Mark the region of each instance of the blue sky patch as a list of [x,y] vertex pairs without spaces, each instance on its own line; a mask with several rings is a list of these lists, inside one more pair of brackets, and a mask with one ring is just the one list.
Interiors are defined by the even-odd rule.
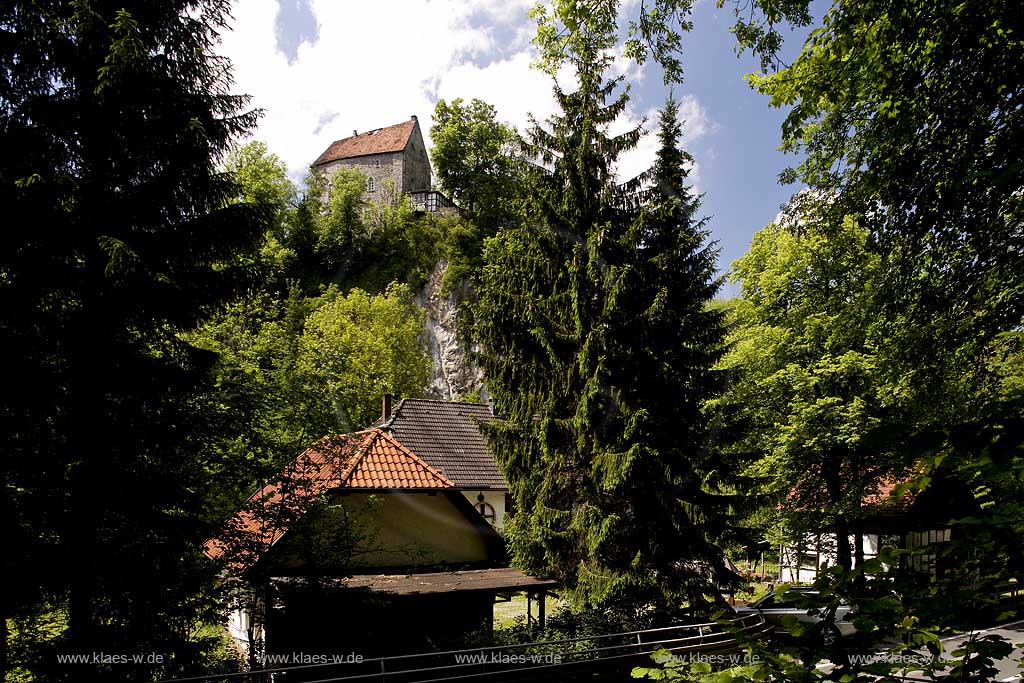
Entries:
[[287,58],[289,64],[294,64],[297,58],[299,47],[304,43],[315,44],[319,37],[319,27],[315,13],[312,8],[310,0],[278,0],[278,10],[275,22],[275,32],[277,47]]

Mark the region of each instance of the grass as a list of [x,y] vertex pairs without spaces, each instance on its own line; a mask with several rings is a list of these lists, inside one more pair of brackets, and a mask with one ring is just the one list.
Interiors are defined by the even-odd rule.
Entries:
[[757,577],[763,577],[763,580],[770,581],[774,580],[779,574],[779,563],[769,560],[762,564],[759,562],[754,563],[743,561],[735,562],[737,569],[744,573],[748,573]]
[[[494,623],[494,628],[503,628],[513,625],[517,618],[525,619],[527,611],[527,597],[525,592],[513,594],[511,601],[496,602],[493,609]],[[563,601],[550,595],[545,598],[545,613],[549,616],[564,605]],[[533,603],[532,608],[533,617],[537,618],[537,604]]]

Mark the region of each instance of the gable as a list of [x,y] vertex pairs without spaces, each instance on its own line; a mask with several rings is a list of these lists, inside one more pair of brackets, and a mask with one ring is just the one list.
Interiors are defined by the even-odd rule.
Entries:
[[434,489],[450,488],[454,486],[442,473],[422,460],[411,451],[382,430],[372,429],[366,431],[374,434],[374,438],[369,440],[338,487],[350,489]]
[[209,558],[217,559],[230,552],[236,558],[233,562],[236,568],[246,570],[281,539],[292,525],[325,493],[334,489],[351,490],[417,490],[426,492],[453,488],[453,482],[379,429],[369,429],[355,434],[327,436],[304,451],[281,473],[277,480],[266,485],[252,495],[244,506],[229,519],[222,533],[204,542],[204,551]]
[[260,564],[261,571],[280,576],[299,575],[342,576],[352,571],[381,571],[446,566],[485,566],[504,563],[507,559],[500,536],[485,523],[481,524],[475,511],[462,509],[464,499],[456,492],[387,491],[382,493],[339,490],[332,495],[330,506],[316,508],[277,543]]

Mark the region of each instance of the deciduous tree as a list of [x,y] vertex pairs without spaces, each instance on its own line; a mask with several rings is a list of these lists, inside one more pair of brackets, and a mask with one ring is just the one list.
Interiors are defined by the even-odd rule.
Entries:
[[[875,296],[881,261],[867,250],[867,231],[848,218],[839,228],[826,228],[813,210],[821,203],[804,200],[755,235],[749,252],[734,264],[733,278],[740,284],[741,297],[731,308],[733,327],[731,351],[724,362],[735,378],[725,402],[738,406],[745,419],[744,449],[762,456],[754,468],[764,484],[762,505],[781,508],[790,532],[798,538],[805,533],[831,533],[835,539],[838,562],[849,570],[853,553],[848,538],[859,538],[862,500],[876,491],[880,483],[904,470],[896,439],[907,418],[878,349]],[[863,562],[863,548],[858,541],[855,554]]]
[[513,204],[522,190],[522,179],[526,168],[521,153],[518,133],[512,126],[499,122],[493,106],[476,98],[466,104],[461,98],[448,102],[440,99],[435,107],[430,133],[433,145],[431,153],[435,171],[442,190],[447,193],[462,207],[472,212],[477,223],[489,228],[508,222],[514,213]]
[[300,365],[306,377],[305,390],[317,396],[320,403],[333,409],[338,432],[347,432],[365,428],[379,417],[380,397],[386,393],[404,396],[416,396],[422,392],[429,378],[430,360],[419,344],[418,339],[422,325],[421,315],[412,300],[412,295],[406,286],[392,284],[384,293],[372,296],[356,288],[343,297],[335,290],[329,290],[307,320],[300,344]]
[[[923,0],[899,2],[836,2],[791,66],[752,79],[753,86],[770,97],[773,105],[792,107],[783,126],[783,149],[804,154],[804,160],[783,179],[801,181],[833,198],[829,208],[837,216],[852,216],[868,229],[886,263],[884,285],[890,317],[909,319],[910,323],[893,332],[913,340],[912,363],[929,351],[942,361],[943,351],[964,344],[983,346],[992,336],[1019,327],[1024,319],[1024,214],[1022,203],[1024,167],[1015,151],[1024,145],[1021,104],[1024,86],[1013,68],[1024,56],[1020,10],[1014,2],[973,3]],[[766,14],[781,19],[774,2],[757,2]]]

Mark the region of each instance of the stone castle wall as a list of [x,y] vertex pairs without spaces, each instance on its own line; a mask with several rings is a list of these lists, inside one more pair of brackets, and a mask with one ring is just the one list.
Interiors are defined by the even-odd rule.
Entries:
[[429,190],[431,189],[431,169],[425,145],[418,124],[414,128],[405,150],[405,157],[404,176],[400,186],[405,193]]
[[403,168],[401,152],[396,152],[355,157],[333,161],[320,167],[324,171],[328,178],[340,168],[344,167],[357,169],[367,176],[374,179],[374,191],[367,194],[367,199],[372,201],[381,191],[384,186],[384,181],[389,180],[394,183],[394,188],[399,189],[403,187]]

